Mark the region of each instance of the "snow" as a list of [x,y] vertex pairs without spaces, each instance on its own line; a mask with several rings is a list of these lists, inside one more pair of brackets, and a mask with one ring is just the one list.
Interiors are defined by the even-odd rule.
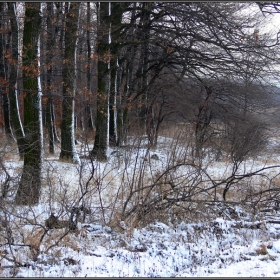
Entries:
[[[56,246],[48,248],[63,235],[65,229],[51,229],[40,246],[40,252],[35,259],[29,247],[12,245],[14,256],[27,266],[14,267],[13,262],[3,257],[4,251],[9,249],[3,245],[0,251],[2,257],[1,264],[0,276],[5,277],[15,276],[20,277],[280,277],[280,224],[265,222],[244,212],[241,206],[234,207],[238,217],[234,219],[227,213],[210,220],[184,221],[174,223],[168,220],[164,222],[156,221],[151,222],[142,227],[132,227],[125,221],[119,221],[119,227],[115,227],[105,224],[100,213],[99,199],[103,199],[104,209],[109,205],[109,193],[113,197],[124,180],[129,184],[132,178],[133,171],[138,170],[137,162],[148,166],[151,173],[165,169],[169,157],[167,144],[173,141],[165,138],[160,141],[159,149],[151,151],[146,148],[133,148],[124,150],[109,149],[109,158],[107,163],[94,162],[95,170],[90,196],[93,207],[91,208],[93,217],[83,222],[79,222],[77,231],[68,233]],[[82,159],[79,166],[68,163],[58,162],[58,155],[44,159],[44,185],[40,204],[29,209],[25,207],[7,208],[18,216],[10,216],[10,221],[18,221],[17,217],[21,216],[35,221],[33,225],[22,218],[19,233],[15,234],[15,239],[20,243],[21,233],[25,235],[26,245],[30,238],[30,244],[34,244],[35,236],[42,236],[42,229],[43,221],[48,218],[51,212],[60,213],[63,220],[67,215],[63,212],[66,205],[75,205],[79,198],[78,194],[85,185],[91,170],[91,165],[86,159]],[[216,177],[225,176],[231,172],[231,165],[224,162],[212,162],[205,167],[205,172]],[[14,158],[10,158],[4,162],[11,175],[15,177],[19,174],[23,163]],[[247,161],[242,170],[256,170],[265,166],[262,159],[258,161]],[[265,220],[279,220],[277,212]],[[174,174],[187,172],[187,169],[175,170]],[[158,154],[159,160],[151,159],[152,154]],[[268,170],[272,174],[277,174],[278,170]],[[98,182],[96,178],[103,178],[103,182]],[[62,205],[62,198],[68,202]],[[78,197],[73,202],[70,197]],[[253,226],[261,222],[259,227]],[[110,214],[109,209],[104,215]],[[0,237],[5,234],[0,232]]]
[[[17,276],[28,277],[149,277],[202,277],[206,276],[217,277],[278,277],[280,272],[279,265],[279,240],[271,240],[267,255],[258,255],[254,252],[263,241],[260,241],[261,235],[247,242],[235,238],[230,234],[224,238],[223,242],[217,239],[211,240],[211,234],[205,234],[206,238],[188,241],[188,231],[180,229],[175,230],[164,224],[158,223],[139,230],[135,230],[133,236],[129,237],[125,234],[119,234],[115,236],[102,227],[95,227],[88,229],[87,238],[93,240],[79,251],[75,251],[68,248],[61,248],[61,261],[56,260],[52,265],[44,265],[44,255],[38,256],[40,265],[36,264],[36,268],[21,268]],[[79,243],[85,242],[81,236]],[[118,243],[119,240],[124,240],[124,244]],[[45,263],[50,263],[50,260],[45,259]]]

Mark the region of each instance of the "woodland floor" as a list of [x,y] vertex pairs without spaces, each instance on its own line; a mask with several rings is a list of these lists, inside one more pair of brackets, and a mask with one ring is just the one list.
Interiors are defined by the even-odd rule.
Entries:
[[[280,224],[279,211],[275,209],[267,212],[252,211],[246,204],[227,204],[217,201],[207,213],[205,204],[202,208],[198,207],[178,220],[168,217],[150,221],[140,227],[120,221],[106,223],[112,213],[107,205],[111,205],[119,186],[124,179],[124,168],[127,175],[126,180],[134,177],[136,159],[148,157],[150,172],[159,172],[165,167],[171,147],[174,143],[174,139],[161,137],[157,148],[149,151],[145,148],[129,149],[110,149],[108,163],[95,163],[94,179],[91,183],[92,191],[86,199],[91,211],[83,221],[78,223],[78,229],[67,233],[65,229],[50,229],[40,243],[43,232],[44,221],[50,216],[51,212],[56,213],[62,219],[68,215],[64,214],[67,205],[73,205],[79,198],[80,186],[85,184],[90,175],[91,165],[86,158],[82,158],[80,166],[58,161],[59,154],[45,156],[42,197],[39,205],[32,207],[15,207],[8,201],[4,203],[2,217],[9,221],[14,241],[9,243],[9,231],[2,226],[0,233],[0,258],[0,277],[181,277],[280,277]],[[242,172],[280,163],[280,155],[277,151],[280,143],[280,137],[271,137],[265,153],[242,163]],[[23,162],[18,159],[15,151],[9,145],[3,148],[3,163],[15,182],[20,174]],[[205,158],[205,167],[212,178],[220,178],[230,172],[231,166],[226,157],[217,162]],[[229,191],[228,198],[237,202],[242,199],[242,186],[238,186]],[[279,168],[267,170],[267,175],[274,178],[274,184],[278,179]],[[252,180],[245,185],[255,184],[259,187],[266,188],[266,179],[262,182]],[[78,144],[77,152],[84,154],[88,149],[87,145]],[[220,191],[217,200],[222,200]],[[6,177],[2,172],[2,183]],[[156,153],[157,157],[152,158]]]

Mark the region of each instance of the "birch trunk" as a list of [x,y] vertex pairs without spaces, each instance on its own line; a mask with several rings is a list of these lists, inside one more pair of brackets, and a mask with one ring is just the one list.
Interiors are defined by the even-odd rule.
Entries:
[[24,155],[23,150],[24,152],[24,136],[25,136],[23,128],[19,111],[18,98],[18,77],[19,53],[18,39],[19,33],[18,26],[15,11],[15,2],[7,2],[8,6],[8,10],[11,28],[11,34],[9,42],[8,51],[10,59],[9,64],[9,93],[10,109],[11,123],[18,147],[20,158],[23,159]]

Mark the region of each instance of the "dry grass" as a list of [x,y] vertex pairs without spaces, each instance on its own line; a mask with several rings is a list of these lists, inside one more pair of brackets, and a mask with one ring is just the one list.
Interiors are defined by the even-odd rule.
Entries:
[[[120,149],[121,156],[111,156],[108,164],[93,163],[95,168],[93,179],[87,184],[88,174],[91,167],[89,162],[83,160],[81,167],[65,163],[58,169],[57,165],[51,161],[45,161],[42,196],[42,201],[46,206],[44,212],[34,219],[32,227],[26,218],[23,225],[16,224],[17,217],[11,224],[17,242],[26,246],[19,250],[17,260],[22,262],[26,259],[36,259],[41,251],[53,256],[53,261],[62,257],[61,247],[65,246],[77,252],[84,249],[80,247],[80,238],[87,238],[87,229],[81,228],[75,232],[65,234],[68,229],[52,229],[42,238],[44,231],[44,219],[53,211],[58,214],[60,219],[68,218],[70,208],[82,201],[91,208],[95,209],[87,221],[108,225],[118,231],[126,231],[128,236],[132,236],[134,229],[138,227],[142,227],[155,221],[160,221],[166,223],[195,222],[208,221],[218,216],[219,211],[203,201],[214,201],[215,195],[221,202],[224,189],[224,184],[216,189],[206,190],[213,185],[213,180],[221,180],[230,175],[232,161],[225,153],[218,163],[209,157],[209,162],[202,163],[202,159],[195,160],[188,154],[192,144],[192,127],[183,125],[177,125],[162,130],[161,136],[170,137],[171,142],[159,143],[161,148],[168,150],[169,154],[165,162],[161,164],[160,170],[153,168],[160,162],[151,160],[152,150],[144,156],[140,155],[135,159],[135,151],[140,151],[141,145]],[[280,187],[280,176],[271,177],[272,171],[268,171],[267,177],[247,178],[238,183],[231,186],[227,193],[227,200],[231,202],[240,202],[253,193]],[[16,145],[4,146],[2,147],[4,160],[15,160],[17,155]],[[191,194],[191,201],[180,201],[168,204],[166,198],[179,198],[184,193]],[[80,146],[81,150],[89,144],[93,136],[85,133],[80,135],[79,140],[84,142]],[[6,242],[5,234],[1,231],[0,238],[0,244]],[[214,174],[220,168],[226,170],[222,174]],[[277,160],[271,156],[267,162],[272,163]],[[80,200],[86,184],[87,188],[82,200]],[[72,178],[64,176],[66,172],[72,174]],[[265,248],[260,248],[259,254],[265,253]],[[249,164],[263,163],[263,159]],[[175,164],[181,167],[172,169]],[[124,212],[124,206],[127,201],[127,207]],[[145,213],[146,205],[149,211]],[[124,215],[131,210],[130,215]],[[17,212],[10,211],[11,215]],[[211,180],[205,174],[210,176]]]
[[267,255],[268,254],[267,247],[265,244],[261,244],[261,245],[256,251],[257,254],[260,255]]

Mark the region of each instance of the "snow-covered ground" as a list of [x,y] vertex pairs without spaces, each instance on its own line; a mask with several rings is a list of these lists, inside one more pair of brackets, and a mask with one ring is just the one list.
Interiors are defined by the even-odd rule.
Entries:
[[[205,276],[226,277],[230,276],[237,277],[279,277],[280,271],[279,261],[280,249],[280,241],[275,238],[280,230],[270,225],[258,230],[251,230],[247,229],[242,232],[235,233],[235,229],[231,227],[234,223],[227,222],[218,218],[214,227],[204,224],[203,230],[198,233],[194,225],[181,224],[175,229],[161,223],[152,224],[140,230],[135,229],[131,236],[127,233],[114,233],[108,228],[97,225],[90,225],[85,231],[71,237],[78,245],[63,246],[48,254],[39,255],[38,260],[30,263],[30,268],[18,268],[17,277],[27,277],[182,277],[195,276],[200,277]],[[217,236],[217,230],[222,233]],[[266,250],[263,254],[262,247]]]
[[[156,220],[141,227],[131,226],[122,221],[116,227],[114,223],[106,223],[112,204],[113,198],[120,190],[119,186],[126,181],[127,185],[131,182],[134,172],[141,168],[134,163],[141,159],[141,164],[147,163],[151,174],[164,170],[170,158],[168,143],[171,139],[161,139],[159,148],[152,151],[145,149],[108,150],[109,158],[107,163],[94,163],[94,180],[90,181],[91,187],[86,198],[91,211],[84,222],[79,222],[77,230],[64,234],[66,229],[50,229],[38,244],[44,232],[44,222],[52,212],[58,215],[61,219],[65,218],[66,205],[75,205],[93,169],[88,159],[81,159],[81,166],[57,161],[59,156],[47,157],[44,163],[43,190],[40,204],[31,208],[15,207],[10,204],[4,205],[6,218],[10,221],[14,240],[8,244],[8,231],[2,228],[0,232],[1,245],[0,252],[1,261],[0,276],[7,277],[171,277],[280,277],[280,219],[277,211],[262,215],[247,213],[245,208],[236,206],[232,212],[227,212],[232,206],[223,208],[224,214],[206,219],[193,221],[187,220],[174,223],[168,219],[164,222]],[[216,162],[205,159],[205,173],[219,179],[232,171],[232,166],[224,161]],[[271,165],[280,160],[279,155],[270,159],[270,164],[265,157],[246,161],[240,172],[250,172]],[[22,166],[22,162],[11,156],[3,162],[12,176],[16,177]],[[268,171],[270,176],[278,176],[278,167]],[[100,206],[101,199],[103,204],[103,215]],[[222,209],[221,205],[217,201],[217,208]],[[180,169],[180,174],[189,171]]]

